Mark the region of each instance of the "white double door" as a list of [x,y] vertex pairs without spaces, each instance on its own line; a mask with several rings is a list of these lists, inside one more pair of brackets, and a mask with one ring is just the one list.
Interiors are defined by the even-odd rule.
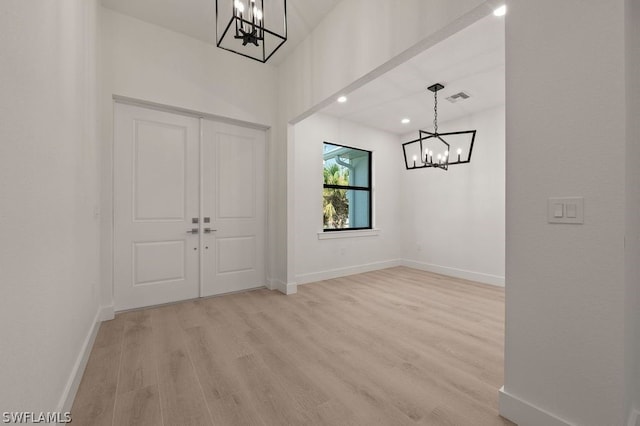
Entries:
[[263,131],[197,118],[118,103],[115,112],[114,147],[114,298],[117,311],[255,288],[265,285],[265,135]]

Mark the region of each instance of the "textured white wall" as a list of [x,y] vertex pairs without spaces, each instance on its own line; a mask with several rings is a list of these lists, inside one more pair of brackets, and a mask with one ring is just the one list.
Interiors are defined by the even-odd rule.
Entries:
[[[402,164],[402,157],[395,135],[322,114],[316,114],[295,125],[295,196],[297,201],[295,209],[296,267],[296,277],[299,282],[313,281],[320,275],[339,269],[351,272],[360,267],[378,268],[381,263],[397,260],[400,256],[401,225],[400,194],[401,190],[398,164]],[[374,226],[382,231],[374,236],[319,240],[317,233],[322,231],[323,145],[325,141],[372,151],[373,169]]]
[[40,1],[6,0],[0,3],[0,76],[0,326],[0,411],[52,411],[60,408],[61,400],[84,342],[93,326],[98,311],[99,251],[99,220],[94,216],[99,200],[96,109],[96,2],[91,0]]
[[[622,425],[624,421],[624,306],[625,287],[624,268],[625,200],[625,87],[624,0],[597,1],[571,0],[562,1],[542,0],[534,2],[514,0],[509,2],[506,22],[507,124],[506,214],[507,220],[506,271],[506,332],[505,391],[572,423],[583,425]],[[548,196],[585,196],[585,225],[551,225],[546,223],[546,204]]]
[[[116,95],[138,99],[268,126],[275,125],[276,87],[276,69],[222,50],[214,46],[178,33],[102,8],[101,13],[102,67],[102,103],[103,139],[102,160],[105,165],[112,164],[113,98]],[[109,166],[102,172],[102,283],[102,304],[108,305],[112,304],[112,262],[111,258],[112,206],[112,174]],[[277,205],[269,201],[269,216],[272,223],[277,214],[273,212]],[[270,194],[277,194],[283,191],[270,185]],[[269,231],[272,242],[276,232],[271,225]],[[270,130],[270,145],[277,135]],[[270,175],[279,171],[269,168]],[[269,253],[278,252],[271,246]],[[271,157],[268,164],[276,164]]]
[[631,408],[640,411],[640,119],[640,52],[640,0],[626,0],[626,45],[627,65],[626,71],[627,117],[626,176],[627,182],[626,231],[626,284],[627,288],[626,327],[627,333],[626,338],[627,346],[626,350],[628,403]]
[[[477,129],[477,134],[473,151],[472,162],[466,165],[452,166],[446,172],[434,169],[406,170],[403,161],[393,165],[402,169],[401,176],[402,201],[401,206],[403,230],[403,258],[408,260],[412,266],[492,284],[504,284],[505,234],[505,107],[498,107],[456,120],[440,123],[440,132]],[[405,142],[417,138],[417,133],[412,133],[400,139]]]

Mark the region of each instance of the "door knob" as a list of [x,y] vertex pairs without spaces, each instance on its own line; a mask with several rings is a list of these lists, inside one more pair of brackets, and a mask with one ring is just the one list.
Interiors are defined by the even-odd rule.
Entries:
[[192,228],[191,230],[185,231],[189,234],[198,234],[199,232],[198,228]]

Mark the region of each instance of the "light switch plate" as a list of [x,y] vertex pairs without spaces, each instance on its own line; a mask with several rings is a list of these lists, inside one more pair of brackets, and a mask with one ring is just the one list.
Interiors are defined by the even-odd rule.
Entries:
[[[567,224],[584,224],[584,197],[553,197],[548,199],[547,210],[547,215],[548,223]],[[563,213],[561,217],[556,216],[558,211],[561,204]]]

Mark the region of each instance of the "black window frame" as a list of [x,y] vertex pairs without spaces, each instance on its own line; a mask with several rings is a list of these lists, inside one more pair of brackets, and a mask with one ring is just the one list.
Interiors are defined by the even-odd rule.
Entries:
[[325,184],[323,178],[323,193],[325,189],[339,189],[352,190],[367,191],[369,194],[369,227],[342,228],[338,228],[328,229],[324,228],[324,222],[323,225],[323,232],[340,232],[344,231],[367,230],[373,229],[373,225],[372,221],[373,217],[372,213],[373,211],[373,202],[372,179],[372,160],[373,152],[359,148],[344,145],[328,141],[323,141],[323,155],[324,153],[324,148],[325,144],[346,148],[358,151],[366,152],[368,155],[368,186],[364,187],[363,186],[343,185],[335,185]]

